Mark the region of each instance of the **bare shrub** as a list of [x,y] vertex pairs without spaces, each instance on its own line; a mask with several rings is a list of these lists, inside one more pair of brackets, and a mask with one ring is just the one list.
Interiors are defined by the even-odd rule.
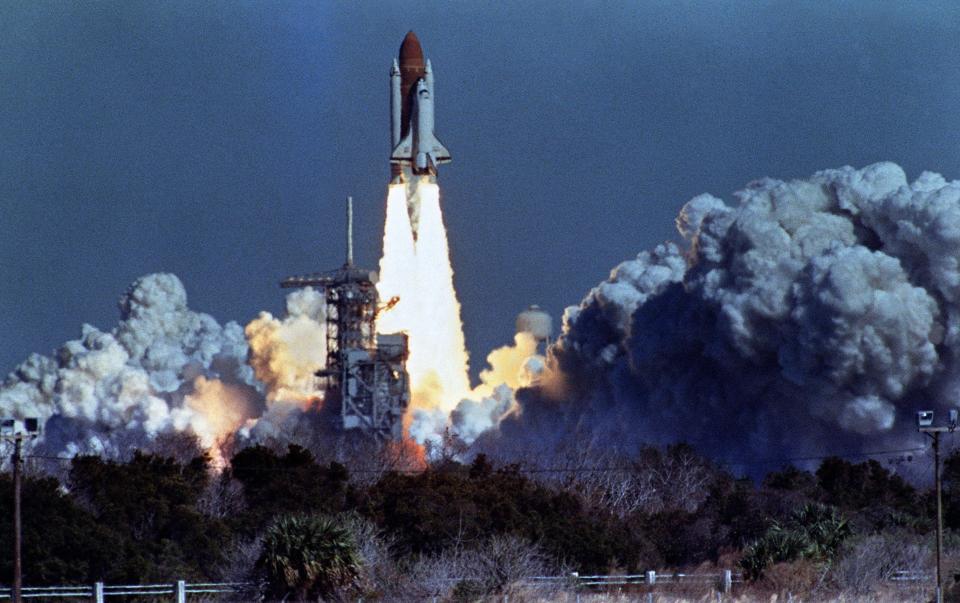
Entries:
[[[222,582],[247,582],[255,584],[258,589],[261,581],[255,567],[261,553],[263,540],[262,535],[251,538],[243,538],[235,540],[225,551],[223,560],[216,570],[215,573]],[[245,600],[252,593],[243,593],[234,599],[240,601]]]
[[848,543],[843,549],[831,572],[833,582],[841,592],[854,595],[864,595],[881,591],[889,585],[890,579],[897,570],[918,571],[927,570],[931,564],[931,555],[930,548],[923,538],[912,534],[883,533],[858,538]]
[[437,555],[419,557],[404,572],[403,579],[396,584],[388,599],[407,600],[418,600],[445,599],[451,596],[458,583],[477,579],[472,568],[461,551],[450,549]]
[[518,587],[522,581],[533,577],[547,575],[552,569],[547,556],[537,547],[525,539],[511,535],[493,536],[472,552],[472,563],[475,567],[474,573],[480,576],[484,592],[502,592],[512,587]]
[[692,513],[702,505],[708,495],[708,486],[715,474],[710,464],[690,447],[683,445],[670,446],[663,450],[651,447],[646,448],[634,457],[610,450],[604,446],[577,445],[555,450],[548,454],[532,450],[524,455],[517,452],[511,459],[490,450],[489,458],[503,463],[515,462],[517,458],[526,459],[518,464],[539,481],[578,495],[591,507],[603,509],[623,518],[637,512],[652,513],[675,510]]
[[402,586],[388,598],[427,600],[433,599],[476,600],[494,594],[506,594],[513,600],[542,599],[558,589],[558,585],[545,583],[539,584],[528,580],[532,577],[550,575],[561,570],[551,566],[549,559],[540,549],[525,539],[510,535],[498,535],[484,541],[474,548],[467,549],[451,548],[438,555],[420,558],[408,568],[404,575]]
[[382,598],[394,588],[400,577],[399,571],[390,554],[390,548],[391,542],[383,537],[377,527],[373,522],[354,513],[339,516],[341,523],[351,534],[356,544],[361,563],[358,585],[360,589],[367,597]]
[[242,484],[237,480],[232,478],[228,472],[223,472],[218,475],[211,476],[204,490],[197,501],[197,510],[208,517],[219,518],[231,517],[240,513],[245,508],[245,503]]
[[580,484],[580,489],[590,503],[610,510],[622,518],[635,512],[654,513],[666,511],[693,512],[701,506],[706,498],[712,472],[707,462],[688,447],[679,445],[669,447],[663,451],[653,448],[645,448],[632,463],[624,457],[606,454],[584,460],[583,470],[573,474],[572,478]]

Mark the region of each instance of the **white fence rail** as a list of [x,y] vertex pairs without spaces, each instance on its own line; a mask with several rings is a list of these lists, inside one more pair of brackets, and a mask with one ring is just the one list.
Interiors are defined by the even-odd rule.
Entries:
[[[46,600],[64,598],[81,598],[91,600],[97,603],[104,603],[107,598],[120,596],[169,597],[178,603],[186,603],[190,594],[236,594],[250,592],[255,588],[255,584],[238,582],[210,583],[188,583],[184,581],[177,581],[173,583],[137,585],[109,585],[99,582],[92,585],[74,586],[26,587],[21,589],[22,599],[37,599]],[[0,588],[0,600],[10,600],[12,596],[12,588]]]
[[898,570],[893,572],[889,579],[891,582],[900,583],[911,583],[933,581],[935,576],[930,572],[919,570]]
[[724,570],[716,573],[693,573],[648,571],[640,574],[610,575],[581,575],[575,572],[565,576],[545,576],[528,578],[523,582],[533,586],[547,584],[566,584],[578,588],[589,588],[600,589],[633,585],[641,585],[654,586],[658,584],[689,584],[712,585],[716,587],[719,592],[729,593],[733,584],[743,582],[743,575],[729,570]]
[[[220,582],[188,583],[183,580],[170,583],[136,585],[107,585],[101,582],[90,585],[33,587],[23,587],[22,592],[23,599],[43,600],[77,598],[91,600],[97,603],[107,603],[107,599],[113,597],[169,597],[177,603],[187,603],[191,595],[237,594],[252,593],[257,590],[257,584],[242,582]],[[719,593],[729,593],[734,584],[744,583],[744,576],[729,569],[714,573],[694,573],[649,571],[644,573],[615,575],[581,575],[576,572],[561,576],[538,576],[525,579],[523,583],[531,586],[562,585],[576,589],[603,590],[625,586],[690,585],[714,586]],[[933,575],[928,572],[909,570],[897,570],[889,577],[890,581],[904,586],[933,580]],[[0,587],[0,601],[9,600],[13,597],[10,588]]]
[[[92,585],[35,587],[22,588],[22,598],[47,600],[54,599],[79,598],[101,603],[112,597],[168,597],[177,603],[187,603],[190,595],[231,594],[252,593],[256,588],[255,584],[238,582],[224,583],[188,583],[183,580],[172,583],[163,583],[139,585],[109,585],[99,582]],[[649,571],[641,574],[611,575],[581,575],[575,572],[564,576],[541,576],[528,578],[522,582],[531,586],[562,585],[576,589],[602,590],[632,585],[646,585],[650,586],[676,584],[712,586],[720,592],[729,593],[733,584],[743,582],[743,575],[729,570],[716,573],[689,573]],[[11,599],[11,588],[0,588],[0,601]]]

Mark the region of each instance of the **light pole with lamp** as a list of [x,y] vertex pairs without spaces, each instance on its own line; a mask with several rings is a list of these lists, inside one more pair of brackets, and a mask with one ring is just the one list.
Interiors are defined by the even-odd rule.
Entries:
[[937,507],[936,516],[936,603],[942,603],[942,576],[941,561],[943,541],[942,516],[942,492],[939,454],[940,434],[946,432],[952,432],[957,429],[960,416],[957,409],[951,409],[949,413],[948,426],[933,426],[934,411],[918,411],[916,417],[918,431],[931,437],[934,454],[934,471]]
[[14,507],[13,512],[14,536],[12,597],[13,603],[22,603],[21,531],[21,483],[22,461],[22,444],[25,439],[35,439],[39,434],[39,420],[35,418],[28,418],[22,421],[11,419],[0,419],[0,440],[8,440],[14,442],[14,450],[12,460]]

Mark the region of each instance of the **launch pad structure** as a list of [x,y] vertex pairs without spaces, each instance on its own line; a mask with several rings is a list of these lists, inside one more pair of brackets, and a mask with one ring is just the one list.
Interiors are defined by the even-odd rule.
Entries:
[[326,367],[316,373],[319,388],[325,391],[324,407],[332,411],[338,405],[337,427],[343,431],[356,430],[381,440],[402,439],[402,419],[410,400],[408,376],[406,369],[408,342],[406,334],[376,334],[376,320],[378,313],[395,305],[397,298],[381,305],[376,287],[378,276],[376,271],[356,267],[353,261],[352,198],[347,199],[347,257],[344,265],[336,270],[286,278],[279,284],[283,288],[316,287],[324,291],[326,304]]

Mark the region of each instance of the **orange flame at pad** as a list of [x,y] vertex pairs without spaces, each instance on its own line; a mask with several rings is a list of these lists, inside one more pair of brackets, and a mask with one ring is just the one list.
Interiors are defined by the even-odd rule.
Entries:
[[194,391],[186,396],[185,406],[196,415],[192,427],[203,446],[209,449],[215,467],[220,468],[227,465],[222,448],[237,430],[249,419],[257,415],[259,410],[247,391],[240,387],[202,376],[198,376],[194,381],[193,386]]

